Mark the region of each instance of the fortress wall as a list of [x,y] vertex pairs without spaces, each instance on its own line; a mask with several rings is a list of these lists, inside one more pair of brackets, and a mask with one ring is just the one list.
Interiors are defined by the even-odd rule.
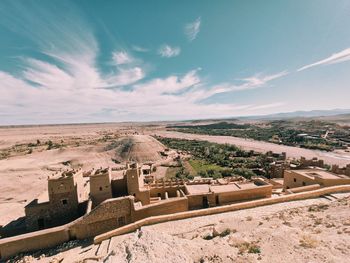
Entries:
[[194,217],[210,215],[220,213],[233,211],[267,205],[290,201],[301,200],[311,198],[316,198],[323,195],[328,194],[342,192],[350,192],[350,185],[343,185],[339,186],[336,186],[324,188],[312,191],[286,195],[274,198],[268,198],[223,206],[214,207],[206,209],[183,212],[168,215],[154,216],[140,220],[128,225],[97,236],[93,239],[95,244],[101,243],[104,240],[108,239],[114,236],[125,234],[136,230],[143,226],[159,223],[190,218]]
[[311,185],[294,188],[288,189],[287,188],[286,193],[290,194],[303,192],[308,191],[319,189],[322,187],[318,184],[313,184],[315,185]]
[[187,195],[189,209],[193,210],[194,209],[198,209],[203,208],[203,198],[206,196],[210,207],[216,205],[215,201],[215,197],[214,193],[210,193],[206,194]]
[[69,228],[70,234],[72,238],[82,239],[95,236],[110,230],[132,222],[133,214],[132,216],[133,206],[133,197],[122,197],[120,198],[111,199],[103,202],[88,214],[77,220],[71,223]]
[[273,185],[268,185],[264,186],[260,186],[256,188],[233,191],[229,192],[217,193],[218,197],[217,198],[220,205],[222,205],[234,202],[248,200],[252,200],[262,198],[266,198],[271,197],[272,189]]
[[350,178],[344,178],[330,179],[316,178],[316,182],[320,184],[325,187],[334,186],[339,185],[350,184]]
[[136,221],[147,217],[176,213],[186,211],[188,210],[188,201],[186,197],[181,197],[179,198],[173,198],[158,202],[158,203],[147,205],[135,210],[134,215],[134,221]]
[[4,239],[0,239],[0,260],[5,259],[18,254],[24,252],[32,251],[45,248],[53,247],[59,244],[69,241],[69,234],[65,226],[59,226],[61,227],[50,228],[52,229],[43,230],[21,235]]
[[123,176],[123,178],[117,179],[113,179],[111,180],[111,184],[113,196],[117,197],[122,196],[128,195],[127,194],[127,185],[126,180]]
[[176,197],[177,195],[177,191],[179,190],[183,190],[184,192],[185,187],[183,186],[177,186],[173,185],[175,186],[155,187],[150,189],[150,196],[153,197],[158,197],[158,194],[160,194],[161,198],[164,199],[165,197],[165,192],[168,192],[168,196],[171,197]]
[[[66,225],[8,238],[0,239],[0,259],[2,260],[23,252],[52,247],[68,241],[73,238],[83,238],[98,235],[94,239],[94,243],[99,243],[111,237],[131,232],[143,226],[175,220],[179,220],[193,217],[210,215],[220,213],[227,212],[290,201],[312,198],[316,198],[323,195],[340,192],[350,192],[350,185],[333,186],[311,191],[281,196],[274,198],[267,198],[205,209],[190,211],[186,211],[188,207],[188,201],[186,197],[178,198],[147,206],[135,211],[138,215],[134,219],[139,221],[132,223],[133,217],[133,209],[129,210],[128,206],[133,204],[133,198],[129,197],[112,199],[104,202],[89,214]],[[126,210],[131,211],[131,214],[125,214],[128,225],[123,226],[105,233],[102,232],[120,226],[115,224],[118,219],[118,215],[123,214]],[[118,210],[121,203],[118,202],[122,202],[122,209]],[[139,220],[140,218],[150,216],[150,217]],[[172,213],[165,215],[163,213]]]

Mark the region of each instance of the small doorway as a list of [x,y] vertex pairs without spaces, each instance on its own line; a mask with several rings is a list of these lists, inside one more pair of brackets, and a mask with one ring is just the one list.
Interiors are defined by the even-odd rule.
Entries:
[[203,196],[202,202],[203,204],[203,208],[208,208],[209,206],[209,204],[207,196]]
[[40,218],[37,220],[38,226],[39,229],[44,229],[45,227],[45,222],[43,218]]

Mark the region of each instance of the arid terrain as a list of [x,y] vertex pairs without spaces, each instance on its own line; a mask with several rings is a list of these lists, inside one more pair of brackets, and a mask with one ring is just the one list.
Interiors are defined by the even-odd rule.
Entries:
[[[275,205],[247,210],[161,224],[142,228],[139,232],[113,238],[110,243],[99,246],[93,246],[88,242],[71,242],[49,251],[42,251],[30,256],[16,258],[20,261],[63,262],[86,262],[100,260],[106,262],[164,262],[165,257],[171,262],[280,262],[284,261],[307,262],[345,262],[349,254],[350,229],[349,198],[339,194],[332,202],[324,198]],[[127,161],[164,163],[168,159],[159,153],[166,148],[150,135],[157,135],[167,137],[203,140],[224,144],[234,144],[246,150],[287,152],[287,157],[298,158],[302,156],[309,158],[316,157],[324,159],[327,163],[343,165],[350,162],[350,154],[345,152],[324,152],[226,136],[215,136],[188,134],[165,130],[165,124],[126,124],[105,124],[10,127],[0,129],[0,177],[2,182],[0,186],[0,225],[4,225],[24,215],[24,206],[47,189],[47,176],[60,169],[81,167],[85,170],[109,166],[122,166]],[[157,178],[164,177],[167,168],[157,169]]]
[[[207,140],[213,142],[234,144],[247,150],[253,150],[259,152],[273,151],[278,152],[287,152],[287,157],[298,158],[302,156],[308,158],[317,157],[323,159],[330,164],[344,165],[350,162],[350,154],[344,151],[326,152],[311,150],[228,136],[214,136],[190,134],[169,131],[165,129],[166,124],[160,123],[153,124],[149,123],[122,123],[118,124],[55,125],[49,126],[4,127],[0,129],[0,152],[4,154],[0,160],[0,177],[2,181],[0,188],[0,225],[5,225],[11,221],[24,215],[24,206],[47,189],[47,176],[59,169],[71,167],[81,167],[85,170],[101,167],[112,166],[118,166],[121,161],[132,160],[141,162],[152,161],[164,161],[158,153],[164,148],[160,143],[148,135],[158,135],[168,137],[203,140]],[[159,177],[165,176],[165,169],[158,169]],[[51,140],[52,146],[48,145]]]
[[[159,142],[148,136],[135,135],[135,129],[131,125],[117,124],[112,125],[105,124],[101,125],[74,125],[15,128],[0,128],[0,151],[10,154],[0,160],[0,177],[2,182],[0,186],[0,225],[5,225],[11,221],[24,215],[24,206],[47,189],[47,176],[60,169],[81,167],[85,170],[102,167],[117,166],[119,162],[129,160],[142,162],[151,161],[156,162],[161,160],[159,153],[163,146]],[[49,149],[49,140],[53,146]]]
[[350,209],[350,194],[335,194],[324,198],[314,199],[284,203],[244,210],[165,223],[144,227],[137,232],[115,237],[102,242],[101,245],[91,245],[87,242],[80,242],[72,241],[50,250],[40,251],[34,254],[18,256],[15,261],[20,262],[29,262],[33,261],[44,262],[130,262],[240,262],[321,262],[334,263],[347,262],[350,255]]

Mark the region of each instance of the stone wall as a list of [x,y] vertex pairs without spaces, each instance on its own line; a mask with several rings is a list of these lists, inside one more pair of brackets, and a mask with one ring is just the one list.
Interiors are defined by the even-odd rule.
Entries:
[[129,223],[133,222],[133,204],[134,200],[133,197],[127,196],[129,197],[123,197],[106,200],[88,214],[71,223],[69,229],[71,236],[72,236],[78,239],[82,239],[95,236],[102,233]]
[[286,193],[289,194],[304,192],[314,190],[319,189],[322,187],[318,184],[314,184],[314,185],[303,186],[301,187],[293,188],[286,190]]
[[104,240],[108,239],[114,236],[125,234],[136,230],[143,226],[159,223],[190,218],[194,217],[203,216],[233,211],[267,205],[290,201],[301,200],[311,198],[315,198],[327,194],[342,192],[350,192],[350,185],[343,185],[339,186],[336,186],[324,188],[312,191],[286,195],[274,198],[267,198],[258,200],[250,201],[239,203],[223,206],[213,207],[208,209],[196,210],[167,215],[155,216],[139,220],[131,224],[125,226],[100,235],[94,238],[94,243],[96,244],[100,243]]
[[248,200],[252,200],[262,198],[266,198],[271,197],[272,191],[272,185],[267,185],[263,186],[260,186],[256,188],[250,189],[244,189],[228,192],[217,193],[217,200],[219,205],[222,205],[235,202]]
[[135,209],[134,214],[134,220],[132,221],[135,221],[152,216],[156,216],[160,215],[176,213],[186,211],[188,211],[188,202],[187,197],[180,197],[178,198],[173,198],[165,200],[163,200],[157,203],[144,206],[140,207],[142,208]]
[[215,196],[213,192],[205,194],[199,194],[189,195],[187,196],[188,200],[189,209],[194,210],[192,209],[196,209],[207,208],[205,204],[204,205],[205,201],[202,199],[206,198],[208,206],[209,207],[216,206]]
[[123,178],[117,179],[112,179],[111,184],[112,189],[112,193],[114,197],[119,197],[128,195],[126,179],[124,176]]
[[0,260],[6,259],[19,253],[32,251],[40,249],[49,248],[68,241],[70,240],[69,233],[65,225],[60,227],[58,227],[17,236],[3,239],[0,239]]
[[[128,206],[127,201],[129,198],[129,205],[133,205],[133,198],[129,197],[112,199],[101,204],[101,208],[92,210],[90,214],[68,224],[64,226],[48,229],[4,239],[0,239],[0,259],[3,260],[19,253],[51,247],[75,238],[84,238],[90,236],[99,235],[94,238],[94,243],[99,243],[113,236],[123,234],[134,231],[142,226],[174,220],[177,220],[226,212],[266,205],[276,204],[276,203],[299,200],[310,198],[315,198],[327,194],[342,192],[350,192],[350,185],[342,185],[338,186],[328,187],[312,191],[293,194],[272,198],[267,198],[228,205],[214,207],[205,209],[181,212],[181,209],[185,209],[186,197],[178,199],[166,201],[169,208],[179,205],[183,208],[176,210],[162,210],[162,207],[154,206],[144,207],[145,210],[140,209],[135,213],[139,213],[138,218],[141,218],[142,211],[151,217],[142,219],[124,226],[111,230],[116,227],[115,220],[126,211]],[[125,209],[118,210],[117,202],[123,202]],[[158,213],[163,213],[166,211],[172,214],[154,216]],[[105,223],[108,227],[107,228],[102,227]],[[109,232],[103,233],[108,228]],[[98,226],[98,230],[93,229]]]
[[93,206],[94,207],[96,206],[105,200],[112,198],[112,192],[110,175],[109,171],[99,174],[95,174],[90,176],[90,196],[92,200]]
[[176,185],[172,186],[167,186],[163,187],[163,186],[154,187],[150,189],[150,196],[153,197],[161,197],[163,200],[165,197],[165,192],[169,193],[168,194],[168,197],[177,197],[177,191],[180,190],[184,191],[185,187],[183,186],[179,186]]

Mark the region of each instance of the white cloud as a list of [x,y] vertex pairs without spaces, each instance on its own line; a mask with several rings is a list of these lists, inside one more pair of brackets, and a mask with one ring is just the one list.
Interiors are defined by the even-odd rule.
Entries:
[[163,57],[168,57],[166,58],[174,57],[179,55],[181,51],[180,47],[172,47],[168,45],[164,45],[159,48],[158,53]]
[[125,51],[122,51],[118,52],[113,52],[112,54],[112,58],[115,64],[117,65],[128,64],[132,62],[133,60],[131,56],[126,52]]
[[140,46],[134,45],[133,44],[132,48],[134,51],[139,52],[149,52],[150,50],[146,48]]
[[254,89],[266,86],[270,81],[280,78],[287,75],[288,73],[286,70],[281,72],[270,75],[266,75],[260,74],[262,73],[246,78],[240,80],[244,82],[240,84],[223,83],[215,85],[209,89],[205,90],[198,90],[194,91],[193,97],[199,100],[208,98],[217,94],[229,92],[240,91]]
[[[88,25],[79,19],[71,16],[77,12],[72,8],[63,21],[54,9],[50,12],[37,3],[37,11],[27,10],[24,6],[21,12],[9,12],[0,18],[8,21],[7,25],[14,31],[30,39],[37,44],[38,51],[51,58],[47,60],[29,57],[20,59],[22,71],[11,73],[0,71],[0,124],[10,124],[84,122],[154,120],[226,117],[242,114],[255,107],[265,107],[261,105],[250,105],[224,104],[218,103],[208,104],[200,103],[205,99],[217,93],[259,87],[284,74],[264,75],[259,75],[243,80],[244,84],[236,85],[226,83],[205,89],[206,85],[200,77],[198,68],[179,75],[171,75],[142,81],[146,74],[140,61],[123,51],[113,53],[109,61],[114,60],[114,65],[106,64],[110,67],[108,72],[102,72],[96,58],[100,56],[99,46]],[[171,47],[165,44],[159,52],[163,57],[171,57],[179,55],[181,51],[179,47]],[[13,13],[19,14],[13,17]]]
[[112,87],[129,85],[138,81],[144,78],[145,74],[142,68],[140,67],[132,67],[134,68],[124,69],[120,69],[118,74],[112,74],[109,78],[108,76],[105,80],[106,83],[101,86],[106,87]]
[[142,84],[135,85],[134,90],[139,93],[156,94],[160,95],[165,94],[175,94],[189,88],[193,87],[201,82],[200,78],[197,74],[197,70],[192,70],[186,74],[182,77],[174,76],[170,76],[164,79],[158,78]]
[[190,23],[185,26],[185,33],[189,41],[191,41],[195,40],[200,30],[201,23],[201,19],[199,16],[194,22]]
[[337,53],[333,54],[327,58],[316,62],[308,65],[306,65],[298,69],[297,71],[302,71],[316,66],[325,65],[329,65],[343,62],[348,61],[350,60],[350,48],[348,48],[344,50]]

